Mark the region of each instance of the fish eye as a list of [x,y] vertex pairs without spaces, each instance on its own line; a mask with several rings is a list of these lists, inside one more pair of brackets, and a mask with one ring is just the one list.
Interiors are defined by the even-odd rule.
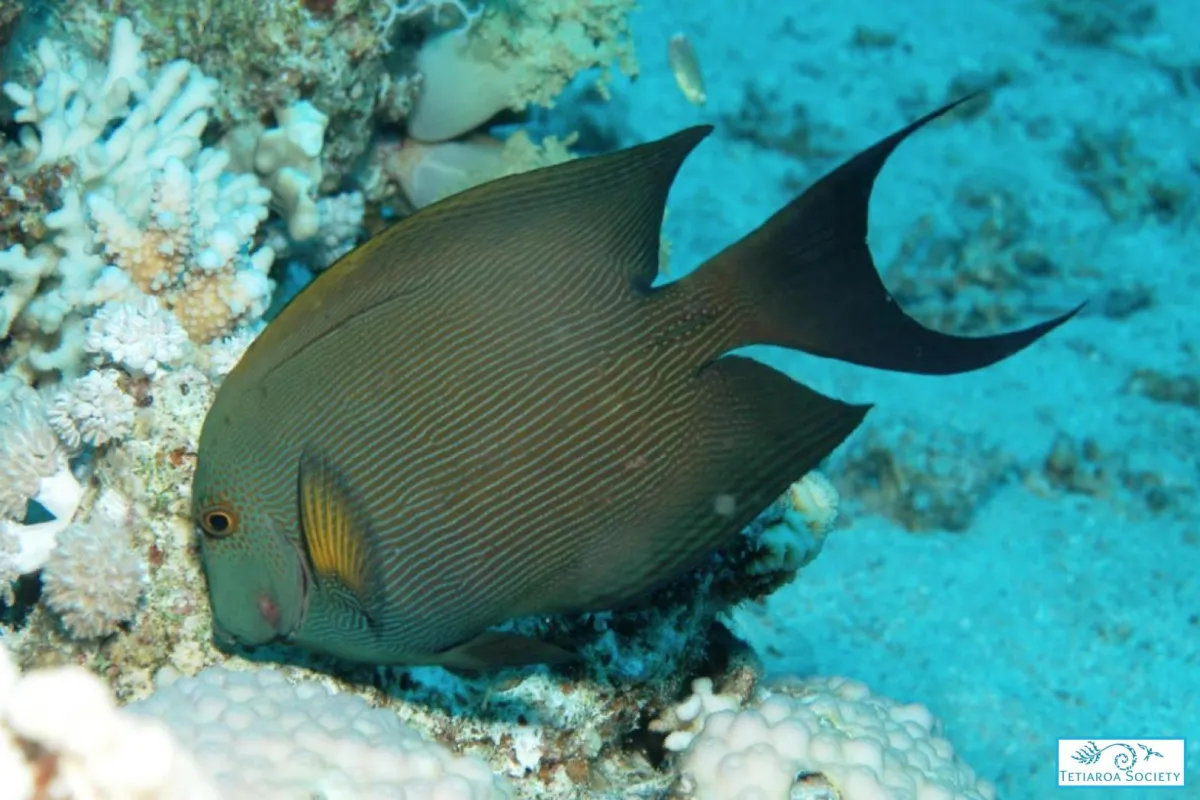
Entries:
[[219,507],[207,510],[200,516],[200,524],[205,534],[215,538],[224,538],[236,532],[238,525],[238,515],[231,509]]

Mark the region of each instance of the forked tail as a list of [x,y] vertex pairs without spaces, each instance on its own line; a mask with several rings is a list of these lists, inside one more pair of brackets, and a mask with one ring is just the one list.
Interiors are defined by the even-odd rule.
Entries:
[[993,336],[963,337],[930,330],[905,313],[882,283],[867,244],[868,208],[873,185],[887,158],[907,136],[970,98],[965,98],[932,112],[850,159],[813,185],[749,235],[721,252],[684,281],[694,291],[735,312],[738,327],[728,349],[750,344],[772,344],[871,367],[919,374],[953,374],[979,369],[1017,353],[1074,315],[1081,307],[1027,328]]

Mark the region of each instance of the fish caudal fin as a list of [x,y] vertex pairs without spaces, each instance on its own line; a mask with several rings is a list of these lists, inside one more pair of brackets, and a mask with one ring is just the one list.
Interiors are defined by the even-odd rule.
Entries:
[[694,290],[722,305],[734,304],[743,320],[729,348],[752,344],[774,344],[822,356],[881,369],[920,374],[953,374],[979,369],[1017,353],[1074,315],[1079,308],[1022,330],[992,336],[966,337],[944,334],[925,327],[904,312],[884,286],[867,245],[868,207],[874,182],[888,157],[907,136],[971,98],[965,98],[926,115],[845,162],[771,217],[762,226],[709,261],[688,279]]

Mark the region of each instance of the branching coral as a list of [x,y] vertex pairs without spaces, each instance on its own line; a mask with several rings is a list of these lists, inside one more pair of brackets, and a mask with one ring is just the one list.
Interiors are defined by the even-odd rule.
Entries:
[[13,244],[0,257],[0,264],[11,277],[1,302],[17,338],[14,351],[33,371],[77,374],[83,363],[84,320],[98,304],[156,294],[194,340],[202,343],[229,333],[237,323],[254,320],[265,310],[271,287],[266,275],[275,255],[267,247],[250,252],[252,235],[266,215],[270,192],[253,176],[228,173],[229,156],[223,151],[202,146],[201,137],[215,99],[215,83],[186,61],[173,62],[151,77],[139,41],[127,20],[118,20],[113,29],[107,69],[101,69],[46,39],[36,49],[40,81],[32,88],[8,82],[3,89],[18,107],[23,168],[30,176],[53,166],[61,176],[60,207],[46,217],[47,230],[42,239]]
[[118,365],[132,375],[152,377],[158,373],[161,367],[175,365],[183,359],[187,336],[174,315],[163,310],[154,297],[146,297],[138,301],[104,304],[86,323],[85,351],[107,362]]

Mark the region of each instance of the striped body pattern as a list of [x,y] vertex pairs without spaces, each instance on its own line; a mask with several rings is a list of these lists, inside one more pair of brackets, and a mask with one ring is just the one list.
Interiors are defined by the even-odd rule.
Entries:
[[[246,645],[277,640],[367,663],[438,663],[481,668],[555,659],[551,652],[525,640],[490,637],[488,628],[518,615],[598,609],[631,600],[692,565],[739,531],[855,429],[868,409],[831,399],[728,350],[752,342],[774,343],[884,368],[933,373],[978,369],[1026,346],[1069,315],[1005,336],[962,339],[919,328],[885,294],[858,228],[806,212],[804,202],[820,189],[832,219],[864,221],[870,185],[890,150],[931,115],[848,162],[760,228],[679,282],[653,289],[665,196],[684,157],[708,132],[699,127],[647,145],[495,181],[433,205],[364,244],[317,279],[266,328],[222,386],[203,429],[193,499],[217,633]],[[823,271],[810,286],[803,271]]]

